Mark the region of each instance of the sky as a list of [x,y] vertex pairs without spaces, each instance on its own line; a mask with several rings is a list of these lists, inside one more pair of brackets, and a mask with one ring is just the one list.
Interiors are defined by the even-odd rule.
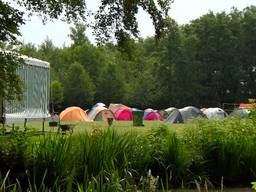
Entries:
[[[235,7],[241,10],[248,6],[252,5],[256,5],[256,0],[174,0],[174,3],[171,5],[170,16],[180,24],[184,24],[188,23],[192,20],[197,18],[211,11],[215,13],[223,11],[230,12],[231,8]],[[26,43],[32,43],[36,45],[40,45],[47,37],[52,41],[54,45],[60,47],[64,45],[68,46],[71,42],[68,36],[70,29],[69,31],[71,25],[68,24],[59,20],[49,21],[44,25],[38,16],[33,16],[21,28],[21,35],[20,40]],[[145,37],[154,35],[154,29],[151,21],[148,15],[144,11],[140,10],[137,16],[139,27],[141,37],[145,38]],[[88,0],[87,7],[93,11],[96,11],[100,0]],[[95,42],[94,38],[92,35],[92,30],[88,29],[86,32],[86,34],[92,42]]]

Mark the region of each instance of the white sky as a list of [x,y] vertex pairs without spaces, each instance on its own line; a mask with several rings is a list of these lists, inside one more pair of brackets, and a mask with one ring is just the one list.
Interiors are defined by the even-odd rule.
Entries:
[[[240,10],[248,6],[252,5],[256,5],[256,0],[174,0],[174,2],[171,6],[170,16],[174,19],[180,24],[184,24],[203,15],[210,11],[217,12],[225,11],[230,12],[231,7],[236,7]],[[36,45],[41,44],[47,37],[52,40],[55,46],[61,46],[70,44],[70,40],[68,36],[69,32],[69,25],[61,21],[47,22],[47,24],[43,25],[39,17],[33,16],[26,24],[21,27],[21,32],[22,36],[20,40],[24,41],[26,43],[30,42]],[[150,19],[148,15],[144,12],[140,11],[137,18],[138,18],[140,32],[142,37],[152,36],[154,34],[154,30]],[[99,0],[88,0],[88,8],[96,11]],[[87,30],[86,34],[93,43],[94,39],[91,33],[91,30]]]

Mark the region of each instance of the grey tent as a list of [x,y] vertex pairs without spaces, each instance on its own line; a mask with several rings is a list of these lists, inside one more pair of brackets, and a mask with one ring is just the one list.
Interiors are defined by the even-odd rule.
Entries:
[[177,110],[178,109],[174,107],[170,107],[164,110],[169,114],[173,111]]
[[179,110],[182,116],[184,122],[188,122],[188,120],[194,118],[198,117],[202,117],[204,116],[202,112],[197,108],[192,106],[187,106],[189,107],[185,107],[181,109],[179,109]]
[[175,108],[172,108],[172,110],[168,110],[169,114],[165,121],[171,123],[182,123],[184,122],[181,114],[179,110]]

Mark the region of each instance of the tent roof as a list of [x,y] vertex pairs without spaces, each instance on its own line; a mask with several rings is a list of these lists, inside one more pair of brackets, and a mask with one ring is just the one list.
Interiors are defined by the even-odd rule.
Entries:
[[131,108],[122,104],[117,104],[111,103],[109,106],[109,110],[111,110],[114,114],[117,110],[122,109],[130,109],[131,111]]
[[97,106],[99,107],[94,107],[89,113],[88,115],[90,119],[90,120],[94,120],[98,114],[102,112],[103,111],[108,111],[112,113],[113,114],[113,118],[114,116],[113,112],[105,107],[101,106]]
[[216,107],[214,108],[208,108],[203,111],[203,112],[206,116],[208,118],[223,118],[227,116],[227,114],[223,109]]
[[163,121],[164,119],[161,114],[160,114],[157,112],[153,111],[148,113],[144,116],[144,120],[156,120]]
[[239,108],[241,109],[246,108],[250,109],[251,108],[255,108],[256,106],[255,104],[244,103],[240,103]]
[[126,121],[124,120],[131,121],[133,118],[131,109],[127,108],[128,109],[119,109],[115,112],[115,116],[116,120],[122,120]]
[[86,112],[82,109],[80,107],[72,106],[73,107],[69,107],[65,109],[65,110],[60,113],[60,120],[63,121],[89,121],[89,119]]

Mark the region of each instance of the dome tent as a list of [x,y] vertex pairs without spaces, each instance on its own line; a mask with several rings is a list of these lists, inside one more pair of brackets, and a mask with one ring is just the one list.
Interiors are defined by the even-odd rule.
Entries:
[[151,112],[156,111],[151,108],[148,108],[144,110],[144,114],[143,118],[145,118],[145,116]]
[[131,108],[122,104],[116,104],[112,103],[110,104],[108,109],[110,110],[115,114],[116,111],[120,109],[126,109],[133,110]]
[[118,121],[131,121],[133,120],[132,111],[131,109],[118,109],[115,113],[115,119]]
[[199,109],[193,106],[187,106],[189,107],[185,107],[181,109],[179,109],[180,114],[181,113],[183,121],[186,122],[190,121],[189,120],[189,119],[197,117],[203,117],[204,115]]
[[100,106],[96,106],[98,107],[94,107],[89,113],[88,115],[90,119],[90,120],[101,121],[107,121],[108,118],[112,118],[115,119],[114,114],[111,112],[113,111],[111,111],[105,107]]
[[238,109],[234,109],[234,111],[230,113],[230,115],[228,116],[233,117],[240,117],[241,118],[248,117],[251,112],[250,109],[242,108],[240,109],[239,107]]
[[153,121],[163,121],[164,119],[162,115],[155,111],[152,111],[148,113],[144,116],[144,120]]
[[73,107],[69,107],[65,109],[65,110],[60,113],[60,121],[89,121],[89,119],[86,112],[82,109],[80,107],[72,106]]
[[209,119],[214,118],[222,119],[226,117],[227,115],[227,114],[223,109],[215,107],[216,108],[208,108],[204,110],[203,111],[204,115]]
[[103,103],[99,102],[95,104],[92,108],[99,107],[105,107],[107,106]]
[[165,121],[169,123],[184,123],[182,116],[179,110],[175,108],[170,109],[172,110],[168,110],[169,114]]
[[169,114],[173,112],[171,111],[174,111],[178,109],[174,107],[170,107],[164,110]]

